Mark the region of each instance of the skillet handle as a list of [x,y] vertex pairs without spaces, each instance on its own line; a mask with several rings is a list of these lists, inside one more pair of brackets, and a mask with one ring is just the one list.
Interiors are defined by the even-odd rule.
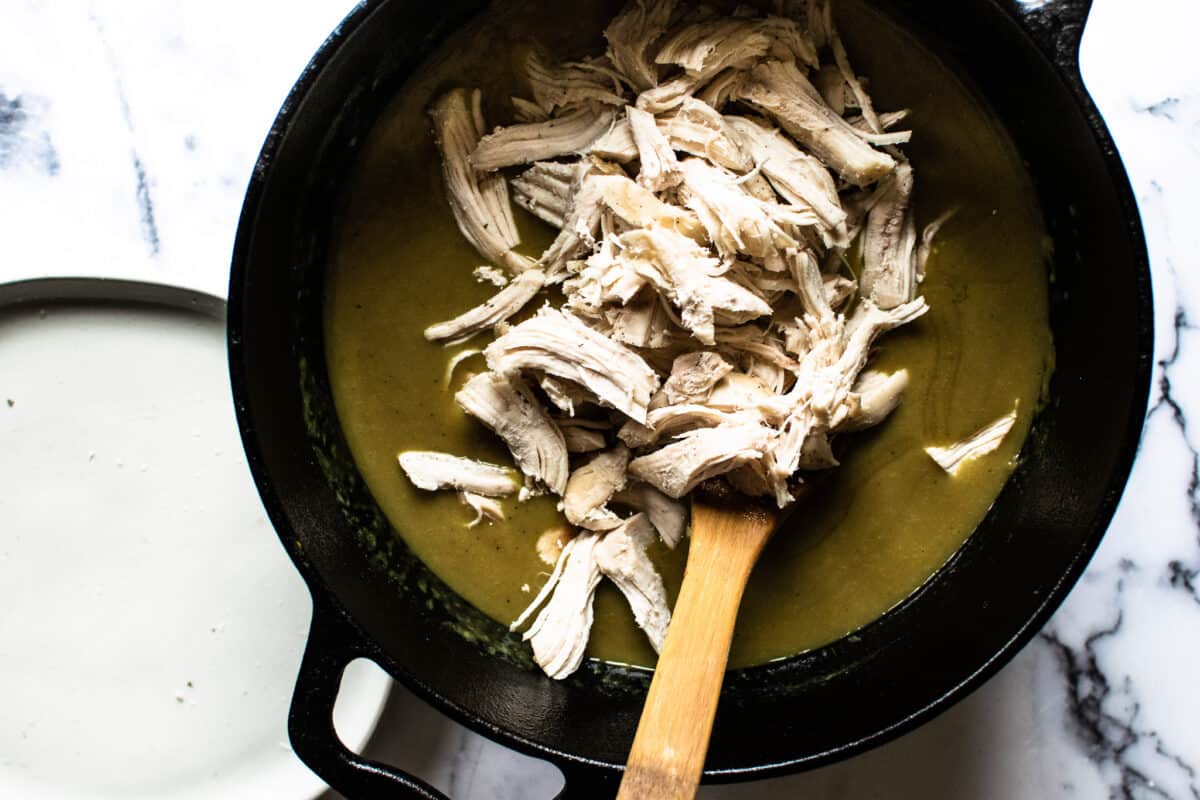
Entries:
[[1043,4],[1019,0],[1010,0],[1024,27],[1049,59],[1068,75],[1079,75],[1079,52],[1084,26],[1094,0],[1049,0]]
[[559,765],[560,769],[563,773],[565,780],[562,790],[555,796],[554,800],[613,800],[617,794],[622,773],[612,771],[598,767],[591,767],[580,765]]
[[336,791],[353,800],[394,800],[398,798],[419,798],[423,800],[447,800],[446,796],[416,777],[353,753],[338,739],[333,720],[333,709],[344,670],[349,663],[367,653],[361,638],[326,600],[314,597],[312,623],[291,704],[288,727],[292,748],[300,759]]

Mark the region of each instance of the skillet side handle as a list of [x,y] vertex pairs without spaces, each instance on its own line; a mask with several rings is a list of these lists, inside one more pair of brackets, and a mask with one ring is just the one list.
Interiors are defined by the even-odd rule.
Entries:
[[1085,23],[1090,12],[1093,0],[1050,0],[1041,4],[1027,0],[1009,0],[1024,27],[1046,55],[1064,74],[1077,78],[1079,74],[1079,51]]
[[423,800],[447,800],[446,796],[416,777],[355,754],[341,742],[334,727],[333,709],[345,667],[366,651],[361,639],[325,600],[314,597],[312,623],[293,696],[288,721],[289,738],[295,754],[322,779],[343,796],[357,800],[379,800],[401,798],[419,798]]
[[559,769],[563,772],[565,782],[563,787],[553,800],[614,800],[623,773],[609,770],[599,766],[593,767],[581,765],[560,765]]

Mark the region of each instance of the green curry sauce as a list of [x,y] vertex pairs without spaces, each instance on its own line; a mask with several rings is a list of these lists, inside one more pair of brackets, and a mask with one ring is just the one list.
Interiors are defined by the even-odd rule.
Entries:
[[[841,465],[769,545],[746,590],[731,657],[733,665],[758,663],[826,644],[876,619],[919,587],[955,552],[980,522],[1013,468],[1053,360],[1047,305],[1046,240],[1030,179],[1002,126],[944,64],[883,17],[854,1],[839,5],[840,26],[858,72],[868,76],[877,109],[912,108],[913,142],[904,148],[916,167],[918,223],[923,224],[951,206],[959,210],[941,233],[921,289],[932,310],[916,323],[884,337],[871,365],[882,370],[908,369],[910,387],[899,409],[881,427],[840,440]],[[480,356],[465,360],[448,383],[445,370],[452,355],[486,346],[486,336],[449,349],[424,341],[422,329],[486,300],[496,289],[471,276],[481,259],[459,234],[446,203],[437,155],[423,110],[440,91],[456,85],[484,87],[491,125],[508,117],[507,96],[523,92],[499,53],[513,53],[535,41],[561,56],[595,51],[614,4],[531,2],[485,16],[454,36],[403,90],[379,121],[362,149],[339,220],[326,289],[327,356],[337,411],[356,462],[387,518],[416,555],[466,599],[505,625],[517,616],[549,575],[534,549],[538,534],[561,521],[552,498],[504,502],[507,522],[466,528],[472,515],[451,492],[431,493],[414,489],[397,466],[397,452],[425,448],[511,464],[504,446],[454,405],[453,394],[469,372],[484,369]],[[608,584],[598,591],[589,655],[642,666],[655,658],[620,595]],[[1019,420],[999,450],[949,477],[923,451],[924,446],[955,441],[1011,410],[1017,403]],[[686,545],[671,553],[660,545],[651,550],[673,599],[682,576]],[[526,253],[537,256],[552,238],[552,230],[517,209]]]

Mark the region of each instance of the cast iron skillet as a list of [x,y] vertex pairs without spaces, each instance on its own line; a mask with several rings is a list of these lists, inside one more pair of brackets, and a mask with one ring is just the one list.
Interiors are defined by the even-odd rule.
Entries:
[[[1057,360],[1049,406],[1041,413],[1016,470],[984,522],[950,564],[908,601],[856,634],[788,661],[732,672],[723,693],[705,776],[716,781],[755,779],[810,768],[855,754],[909,730],[961,698],[1001,667],[1043,625],[1083,570],[1104,532],[1127,478],[1144,416],[1152,358],[1152,306],[1144,240],[1129,184],[1106,128],[1080,82],[1077,60],[1078,40],[1091,0],[1019,4],[1014,0],[893,0],[884,8],[974,83],[1007,125],[1032,173],[1054,244],[1052,318]],[[289,727],[294,751],[322,777],[350,798],[442,795],[414,778],[351,754],[336,738],[330,715],[343,667],[358,656],[370,658],[451,717],[517,750],[552,760],[567,774],[566,797],[611,796],[642,705],[648,675],[591,664],[566,682],[554,682],[530,668],[524,649],[498,625],[480,617],[412,557],[381,516],[348,455],[330,398],[322,341],[322,282],[334,209],[348,168],[378,112],[418,63],[483,4],[477,0],[424,3],[369,0],[355,9],[318,51],[292,91],[268,136],[247,193],[235,247],[229,298],[229,342],[233,391],[249,463],[280,538],[313,592],[314,618],[293,701]]]

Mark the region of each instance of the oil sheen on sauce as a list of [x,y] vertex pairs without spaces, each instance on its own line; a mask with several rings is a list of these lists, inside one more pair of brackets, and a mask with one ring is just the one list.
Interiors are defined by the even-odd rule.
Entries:
[[[883,338],[872,367],[909,370],[910,386],[900,407],[884,425],[841,442],[842,463],[768,545],[746,591],[731,656],[733,666],[758,663],[823,645],[868,624],[909,595],[945,563],[979,524],[1011,471],[1053,360],[1048,314],[1045,236],[1030,179],[1002,126],[944,64],[891,22],[855,1],[838,5],[840,25],[857,72],[868,76],[877,109],[910,108],[914,140],[905,148],[916,169],[919,226],[952,206],[959,210],[942,232],[921,288],[932,310],[919,321]],[[601,29],[618,7],[612,3],[558,4],[537,0],[489,12],[453,37],[400,92],[365,142],[335,227],[335,245],[326,283],[326,349],[337,411],[355,460],[376,500],[404,541],[430,568],[465,598],[505,625],[517,616],[549,575],[533,546],[540,533],[561,521],[551,498],[504,502],[507,522],[466,528],[472,515],[453,494],[414,490],[397,467],[396,454],[407,449],[438,450],[508,464],[512,461],[495,437],[460,411],[451,398],[468,373],[484,369],[480,355],[466,358],[448,381],[446,368],[451,356],[486,346],[486,336],[449,349],[423,340],[423,327],[459,314],[497,291],[471,276],[481,259],[459,234],[446,203],[437,155],[423,110],[439,92],[454,86],[483,87],[491,126],[507,118],[507,96],[522,92],[504,57],[536,41],[560,57],[598,51]],[[615,662],[650,665],[655,657],[614,587],[601,585],[588,655]],[[999,450],[949,477],[928,458],[922,447],[956,441],[1012,409],[1017,403],[1019,420]],[[673,600],[682,576],[686,545],[671,553],[659,545],[651,550]],[[517,208],[525,252],[535,256],[550,242],[553,231]]]

